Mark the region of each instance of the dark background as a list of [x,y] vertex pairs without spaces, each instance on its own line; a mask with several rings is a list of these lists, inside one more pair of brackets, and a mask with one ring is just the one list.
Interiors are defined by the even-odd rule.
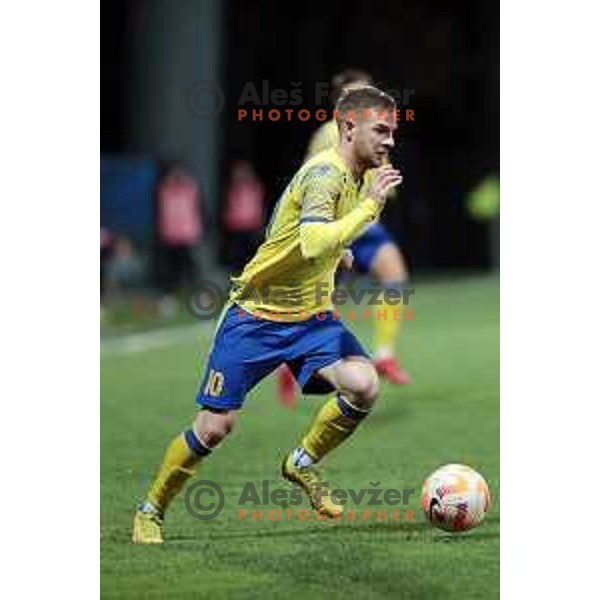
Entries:
[[[271,207],[300,163],[317,121],[241,122],[237,121],[237,103],[246,82],[254,82],[259,90],[262,80],[268,80],[270,88],[292,89],[292,82],[302,82],[303,107],[314,110],[314,82],[328,81],[339,69],[350,66],[364,68],[384,87],[415,90],[408,107],[414,109],[416,121],[402,127],[394,162],[402,167],[406,179],[401,200],[387,207],[384,221],[400,241],[413,270],[489,266],[489,226],[471,220],[464,206],[467,193],[488,174],[499,173],[499,3],[495,0],[457,2],[388,0],[375,3],[361,1],[291,4],[235,0],[216,2],[141,0],[102,1],[101,9],[101,146],[102,156],[136,155],[166,160],[185,159],[205,192],[208,220],[218,226],[226,175],[232,160],[243,158],[252,161],[265,185]],[[217,80],[225,95],[225,108],[213,123],[193,123],[184,103],[185,91],[195,80]],[[211,240],[222,242],[216,233]]]

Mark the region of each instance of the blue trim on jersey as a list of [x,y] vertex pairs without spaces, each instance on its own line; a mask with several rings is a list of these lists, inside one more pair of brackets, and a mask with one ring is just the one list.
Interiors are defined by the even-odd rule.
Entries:
[[313,217],[309,216],[307,217],[303,217],[299,219],[300,224],[305,223],[331,223],[332,221],[333,220],[323,217]]
[[[225,410],[233,410],[241,407],[247,394],[265,377],[276,369],[283,363],[287,363],[304,392],[308,394],[332,393],[336,389],[317,374],[318,370],[348,356],[368,356],[356,338],[332,312],[322,312],[304,321],[294,322],[253,319],[252,315],[234,303],[228,310],[215,334],[212,348],[196,400],[196,405]],[[217,372],[222,383],[214,397],[210,395],[211,386],[206,385],[209,376],[215,377]]]

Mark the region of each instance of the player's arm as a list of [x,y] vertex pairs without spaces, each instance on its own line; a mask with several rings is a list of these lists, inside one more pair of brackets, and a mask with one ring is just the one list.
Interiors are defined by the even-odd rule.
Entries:
[[340,219],[334,221],[334,212],[336,203],[342,190],[343,183],[341,174],[333,165],[319,165],[309,170],[305,178],[300,221],[300,238],[302,255],[307,259],[313,259],[333,251],[337,251],[348,245],[360,235],[366,226],[377,218],[384,203],[387,190],[401,182],[401,178],[399,172],[390,167],[382,167],[375,176],[372,184],[367,191],[365,199],[352,211]]
[[300,218],[300,237],[301,251],[304,258],[313,259],[325,254],[338,250],[342,247],[349,244],[365,225],[377,215],[377,205],[373,202],[366,202],[367,207],[363,208],[362,204],[356,209],[341,219],[335,221],[335,208],[343,188],[343,175],[339,169],[330,164],[314,165],[304,176]]

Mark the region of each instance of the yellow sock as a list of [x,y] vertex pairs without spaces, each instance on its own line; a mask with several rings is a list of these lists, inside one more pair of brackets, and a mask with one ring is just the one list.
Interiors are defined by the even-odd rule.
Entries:
[[321,409],[302,440],[301,445],[316,463],[328,453],[335,448],[344,440],[352,434],[361,421],[369,413],[357,409],[350,404],[343,395],[339,394],[327,400]]
[[393,305],[383,300],[382,305],[375,313],[377,317],[374,324],[375,330],[375,354],[378,356],[392,356],[394,352],[396,340],[400,337],[401,326],[403,314],[403,305],[400,303]]
[[160,469],[148,493],[147,500],[159,511],[164,512],[170,502],[186,483],[195,473],[195,466],[203,457],[209,454],[211,450],[202,444],[197,438],[194,431],[190,429],[174,438],[167,449]]

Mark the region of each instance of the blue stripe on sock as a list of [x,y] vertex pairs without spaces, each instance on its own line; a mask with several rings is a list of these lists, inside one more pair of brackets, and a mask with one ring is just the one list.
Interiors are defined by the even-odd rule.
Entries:
[[185,441],[190,449],[199,456],[205,456],[211,453],[211,449],[202,444],[192,429],[190,429],[184,432]]
[[356,420],[361,420],[367,416],[368,412],[364,411],[360,411],[351,406],[343,396],[344,395],[337,393],[337,402],[339,407],[343,415]]

